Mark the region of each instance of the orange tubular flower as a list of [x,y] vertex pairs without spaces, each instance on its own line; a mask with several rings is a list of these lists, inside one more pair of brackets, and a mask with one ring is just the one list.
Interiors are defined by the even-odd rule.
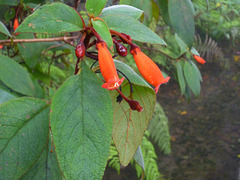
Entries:
[[14,23],[13,28],[14,26],[14,32],[16,30],[19,25],[18,18],[16,18],[14,19]]
[[156,95],[161,84],[166,83],[169,81],[170,77],[166,77],[165,79],[162,73],[156,64],[146,55],[141,51],[139,47],[135,46],[137,47],[132,47],[132,48],[130,51],[130,52],[133,56],[137,66],[139,70],[142,75],[149,83],[155,87],[155,89]]
[[203,64],[207,62],[202,58],[200,56],[194,55],[193,56],[198,63]]
[[96,47],[98,51],[98,59],[101,73],[106,82],[106,83],[103,84],[102,87],[109,90],[113,90],[118,88],[122,83],[124,79],[125,78],[119,79],[112,56],[109,51],[105,42],[103,41],[96,43]]

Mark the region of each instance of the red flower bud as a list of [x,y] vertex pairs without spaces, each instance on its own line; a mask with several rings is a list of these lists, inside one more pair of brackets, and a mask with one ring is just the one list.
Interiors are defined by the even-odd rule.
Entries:
[[76,45],[75,53],[77,58],[82,58],[85,54],[85,46],[83,42],[81,40],[77,46]]
[[14,23],[13,28],[14,26],[14,32],[16,30],[19,25],[18,18],[16,18],[14,19]]
[[136,111],[140,112],[144,109],[143,108],[138,101],[133,100],[129,100],[128,103],[131,109],[134,110],[138,110]]
[[0,49],[4,48],[2,47],[4,46],[0,45]]
[[127,54],[127,48],[122,44],[116,41],[114,41],[116,48],[117,51],[120,56],[125,57]]
[[200,56],[194,55],[193,56],[198,63],[203,64],[207,62],[202,58]]
[[145,79],[146,80],[152,85],[155,87],[155,92],[157,93],[159,88],[161,84],[166,83],[169,81],[170,77],[166,77],[165,79],[162,73],[156,64],[146,55],[141,51],[139,47],[133,47],[130,51],[130,52],[133,56],[139,71]]
[[122,83],[124,79],[125,78],[119,79],[112,56],[107,47],[106,43],[103,40],[102,42],[98,42],[96,45],[97,51],[98,49],[98,58],[100,70],[104,79],[105,79],[106,83],[103,84],[102,87],[107,89],[109,90],[113,90],[118,88]]

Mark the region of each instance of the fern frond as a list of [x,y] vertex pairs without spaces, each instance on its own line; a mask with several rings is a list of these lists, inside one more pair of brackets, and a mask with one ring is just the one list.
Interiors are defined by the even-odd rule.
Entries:
[[[141,144],[141,148],[144,161],[145,167],[145,173],[144,179],[149,180],[163,180],[161,173],[159,172],[157,162],[156,163],[157,157],[153,144],[149,140],[149,134],[146,130],[146,132],[144,136]],[[143,170],[137,163],[134,163],[137,174],[137,176],[140,178],[142,176]]]
[[160,104],[158,103],[156,103],[154,114],[154,115],[149,125],[148,130],[150,134],[150,136],[154,141],[154,142],[158,144],[159,148],[163,151],[164,154],[168,154],[171,152],[170,137],[168,124],[168,120]]
[[206,62],[213,62],[215,61],[220,63],[220,65],[226,68],[228,68],[229,65],[227,59],[225,59],[224,55],[221,49],[218,45],[216,41],[215,41],[210,37],[206,34],[204,42],[202,40],[199,34],[195,36],[195,47],[201,56],[202,57],[208,61]]
[[112,143],[110,146],[110,153],[108,159],[108,166],[114,169],[118,172],[118,176],[120,173],[120,163],[117,150],[114,144]]

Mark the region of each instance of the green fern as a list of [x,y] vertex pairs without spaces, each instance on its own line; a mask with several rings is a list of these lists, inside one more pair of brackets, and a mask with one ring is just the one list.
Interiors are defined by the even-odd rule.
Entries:
[[171,152],[170,137],[168,124],[168,120],[160,104],[158,103],[156,103],[154,114],[154,115],[149,125],[148,130],[150,134],[150,136],[153,140],[154,142],[158,144],[159,148],[163,151],[164,154],[168,154]]
[[112,143],[110,146],[110,153],[108,159],[108,166],[114,169],[118,172],[118,176],[120,173],[120,163],[118,155],[118,153],[114,144]]
[[[153,145],[149,139],[149,133],[146,131],[141,144],[141,149],[144,161],[145,166],[144,179],[149,180],[163,180],[162,176],[158,169],[157,161],[157,156]],[[138,178],[140,178],[143,174],[143,170],[136,162],[132,163],[134,164],[137,174]]]

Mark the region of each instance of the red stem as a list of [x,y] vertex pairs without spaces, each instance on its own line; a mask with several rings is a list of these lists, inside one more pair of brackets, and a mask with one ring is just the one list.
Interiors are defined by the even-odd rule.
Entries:
[[89,30],[94,34],[98,41],[99,42],[103,42],[103,40],[93,27],[86,27],[85,29],[86,31]]

